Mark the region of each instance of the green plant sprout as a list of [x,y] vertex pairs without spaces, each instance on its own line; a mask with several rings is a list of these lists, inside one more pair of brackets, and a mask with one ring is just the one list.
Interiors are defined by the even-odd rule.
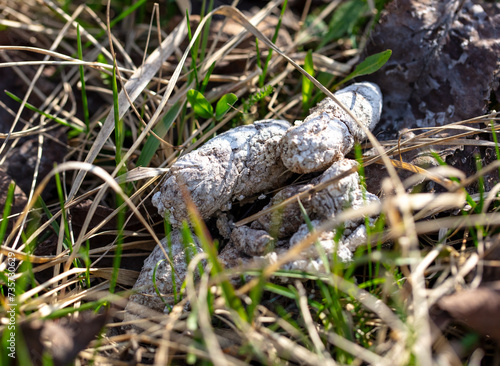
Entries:
[[[388,50],[383,51],[369,56],[355,67],[354,71],[344,78],[328,88],[334,90],[349,81],[357,77],[367,75],[374,73],[387,63],[392,54],[392,50],[388,49]],[[325,96],[322,92],[317,93],[313,98],[304,95],[304,87],[308,93],[307,81],[310,83],[309,79],[303,77],[303,89],[302,93],[303,99],[303,105],[304,111],[308,110],[304,104],[305,100],[308,107],[312,106]],[[324,84],[328,84],[334,81],[333,75],[323,72],[318,75],[318,77]],[[309,70],[305,69],[310,73],[315,71],[312,64],[312,57],[308,61],[306,55],[305,65]]]
[[248,113],[251,107],[268,96],[273,93],[274,89],[271,85],[268,85],[263,88],[260,89],[256,92],[252,94],[246,99],[243,102],[243,114]]
[[371,74],[379,70],[383,66],[384,66],[391,56],[393,51],[389,49],[369,56],[363,61],[355,67],[355,70],[346,77],[336,84],[334,85],[333,89],[334,89],[352,79],[361,76]]
[[219,122],[231,108],[238,99],[236,95],[232,93],[224,94],[219,100],[216,105],[215,112],[212,106],[200,91],[192,89],[187,92],[187,98],[193,109],[194,113],[200,117],[207,119],[214,118]]

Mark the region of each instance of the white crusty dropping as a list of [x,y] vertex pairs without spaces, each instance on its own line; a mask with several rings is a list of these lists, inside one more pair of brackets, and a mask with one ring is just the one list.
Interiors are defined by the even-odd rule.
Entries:
[[[293,172],[303,173],[327,170],[305,184],[286,187],[273,196],[269,205],[275,205],[299,193],[311,190],[311,194],[301,200],[315,228],[347,208],[359,209],[369,202],[379,200],[376,196],[361,189],[357,171],[330,184],[324,190],[314,191],[314,186],[328,182],[356,166],[357,162],[343,158],[355,142],[367,138],[360,127],[333,101],[326,99],[318,105],[304,121],[292,127],[286,121],[266,120],[233,129],[214,138],[197,150],[183,156],[172,166],[152,200],[161,215],[167,215],[175,230],[171,234],[171,246],[169,251],[166,238],[161,244],[173,262],[174,271],[164,256],[164,251],[158,245],[146,260],[125,312],[125,321],[149,316],[148,308],[161,312],[165,307],[165,302],[172,303],[174,289],[179,289],[187,274],[187,261],[201,250],[197,239],[186,249],[178,226],[188,218],[182,187],[191,198],[204,219],[217,215],[217,226],[221,236],[229,241],[218,256],[224,267],[235,267],[255,261],[268,265],[277,261],[285,252],[308,236],[309,232],[297,203],[292,203],[278,212],[264,215],[249,226],[234,229],[227,214],[220,212],[230,210],[232,202],[270,190],[281,188]],[[369,130],[379,121],[382,103],[379,87],[370,83],[358,83],[336,92],[337,98],[352,111]],[[364,217],[359,218],[345,223],[339,241],[335,244],[336,233],[332,231],[322,233],[319,240],[322,251],[330,258],[334,253],[341,262],[351,261],[353,251],[368,240]],[[317,272],[325,272],[324,264],[315,246],[311,246],[297,259],[286,264],[283,269]],[[161,296],[157,295],[153,282],[153,276]],[[369,218],[370,225],[375,218]]]
[[[195,242],[191,243],[185,244],[180,229],[174,229],[170,235],[171,244],[169,250],[168,238],[164,238],[161,242],[163,249],[157,245],[145,261],[140,274],[133,288],[137,292],[131,295],[125,310],[125,321],[146,317],[145,312],[147,308],[160,312],[163,312],[165,308],[165,303],[174,304],[174,299],[173,295],[175,286],[177,293],[181,290],[181,286],[187,275],[187,264],[197,253],[203,252],[195,236],[193,235]],[[173,273],[172,267],[165,256],[164,251],[168,254],[175,269]],[[156,280],[156,286],[162,298],[156,292],[153,280]],[[154,277],[155,267],[157,272]],[[199,275],[196,270],[195,276]]]
[[[312,195],[310,204],[312,217],[322,219],[328,219],[334,217],[337,213],[350,208],[357,210],[369,203],[375,201],[379,201],[378,197],[370,192],[364,191],[360,185],[359,173],[355,172],[330,184],[324,189],[319,191]],[[353,168],[359,166],[355,160],[345,159],[335,162],[325,171],[318,177],[311,181],[311,185],[318,185],[324,183],[337,177]],[[363,217],[357,220],[344,222],[344,226],[346,230],[351,230],[364,222]]]
[[[356,171],[343,178],[330,183],[327,187],[301,199],[301,203],[312,219],[328,219],[334,217],[336,213],[348,208],[358,209],[367,203],[378,199],[378,197],[369,192],[363,192],[359,182],[359,175]],[[296,232],[298,227],[304,222],[299,205],[295,203],[290,203],[281,210],[263,215],[251,224],[251,228],[264,230],[275,235],[279,238],[290,237]],[[355,160],[343,159],[333,163],[330,167],[319,176],[311,180],[310,184],[302,185],[288,186],[279,191],[265,208],[266,209],[280,203],[286,199],[333,179],[352,169],[357,168],[358,164]],[[361,221],[344,223],[347,229],[357,226],[362,220]]]
[[[308,257],[304,256],[300,258],[284,264],[281,268],[285,270],[294,271],[300,271],[319,274],[327,272],[322,258],[317,255]],[[267,266],[276,263],[290,248],[278,248],[278,249],[263,256],[255,257],[252,259],[261,266]],[[344,245],[337,245],[337,258],[342,262],[348,262],[352,260],[353,253]],[[282,282],[288,282],[291,278],[283,276],[278,276],[274,278]],[[331,253],[328,258],[331,262]],[[293,278],[294,281],[297,278]],[[333,243],[332,239],[331,243]]]
[[[303,122],[297,121],[294,127],[290,128],[281,141],[281,157],[286,167],[295,173],[307,173],[324,170],[334,162],[342,159],[353,147],[355,143],[363,140],[367,137],[357,123],[338,105],[328,97],[312,109],[310,114]],[[351,110],[359,121],[370,130],[379,122],[382,106],[382,95],[379,88],[375,83],[363,82],[351,85],[334,93],[341,103]]]
[[[357,167],[358,163],[348,158],[335,162],[324,172],[316,178],[312,179],[310,184],[286,187],[275,195],[270,204],[273,205],[282,201],[287,198],[323,183],[334,180],[325,188],[313,193],[308,197],[302,199],[302,203],[312,221],[313,227],[317,227],[326,220],[332,219],[339,213],[347,209],[361,210],[363,206],[379,200],[377,196],[363,190],[360,184],[359,174],[355,171],[343,178],[336,180],[334,178]],[[309,230],[303,218],[297,203],[291,203],[277,214],[281,216],[279,231],[273,229],[273,214],[266,214],[252,223],[250,228],[244,226],[234,229],[231,238],[235,249],[264,263],[273,263],[286,248],[293,247],[309,235]],[[330,258],[335,252],[339,261],[346,262],[352,261],[352,253],[360,246],[366,243],[367,237],[367,231],[364,218],[361,214],[358,219],[351,220],[343,223],[343,230],[338,242],[333,241],[337,233],[330,231],[321,233],[318,241],[324,253]],[[302,258],[289,263],[283,268],[293,270],[304,270],[316,272],[324,272],[322,260],[314,244],[302,254]],[[286,244],[282,244],[283,238],[276,249],[270,251],[272,240],[272,236],[266,234],[274,232],[280,238],[288,237]],[[375,219],[370,217],[368,221],[371,225]]]
[[234,245],[236,249],[240,251],[245,253],[250,256],[261,255],[265,254],[270,251],[274,248],[274,239],[267,231],[263,230],[254,229],[247,226],[241,226],[233,230],[230,238]]
[[[341,235],[337,242],[334,241],[336,233],[337,232],[333,231],[322,232],[318,239],[319,244],[329,259],[335,253],[340,261],[345,263],[352,260],[352,253],[360,246],[366,243],[368,237],[365,225],[359,225],[351,233]],[[290,248],[296,245],[306,238],[310,233],[308,226],[304,223],[290,239]],[[302,255],[306,258],[317,260],[321,260],[320,255],[315,245],[311,245]],[[317,228],[322,223],[318,220],[311,221],[313,228]],[[293,267],[293,261],[289,266]]]
[[250,125],[241,126],[228,131],[209,141],[200,148],[185,155],[172,165],[159,191],[153,196],[152,201],[162,216],[168,213],[172,225],[177,226],[188,219],[188,215],[183,194],[180,186],[183,185],[204,219],[212,216],[215,212],[229,210],[234,200],[257,194],[269,189],[279,187],[289,178],[291,173],[287,171],[280,158],[279,142],[286,131],[290,126],[289,122],[278,120],[263,120]]
[[[321,232],[318,241],[322,251],[331,263],[332,255],[336,255],[337,260],[344,263],[352,262],[353,256],[353,252],[360,246],[366,244],[368,237],[365,225],[361,224],[351,231],[344,231],[337,242],[335,242],[336,231]],[[291,261],[282,266],[283,270],[302,271],[312,273],[326,273],[323,260],[316,245],[310,245],[308,249],[301,253],[300,258]],[[257,255],[250,257],[258,264],[265,266],[276,263],[281,256],[285,255],[287,251],[310,235],[309,227],[305,224],[302,224],[286,245],[282,245],[274,250],[262,255]],[[315,229],[322,223],[318,220],[313,220],[311,223]],[[283,282],[287,282],[287,277],[275,277]],[[237,253],[238,249],[231,243],[229,246]]]
[[[297,229],[304,221],[299,204],[294,202],[287,205],[283,209],[268,213],[259,217],[256,221],[252,222],[251,227],[254,229],[260,229],[277,236],[278,239],[289,237],[294,234]],[[314,187],[311,183],[304,185],[294,185],[285,187],[273,196],[269,204],[263,208],[266,209],[279,204],[289,198]],[[301,200],[303,206],[307,212],[310,212],[310,198],[308,197]]]

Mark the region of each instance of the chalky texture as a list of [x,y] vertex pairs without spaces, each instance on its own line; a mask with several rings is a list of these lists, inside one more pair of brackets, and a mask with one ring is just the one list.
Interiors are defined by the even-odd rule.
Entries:
[[[352,253],[361,245],[365,244],[367,239],[367,233],[365,225],[359,225],[353,231],[349,231],[347,235],[345,230],[336,244],[334,240],[336,233],[335,231],[322,232],[318,240],[319,244],[329,259],[336,251],[338,259],[342,262],[348,262],[352,260]],[[303,224],[292,237],[290,240],[290,248],[296,245],[306,238],[310,233],[307,225]],[[306,258],[322,261],[315,245],[311,245],[302,255]],[[314,228],[320,226],[321,222],[318,220],[312,220],[312,224]],[[291,269],[295,268],[292,261],[289,265]]]
[[216,211],[230,210],[232,201],[256,194],[271,188],[280,187],[290,176],[280,158],[279,142],[286,131],[290,126],[289,122],[277,120],[263,120],[250,125],[237,127],[214,138],[198,149],[180,158],[171,168],[159,192],[154,195],[152,201],[162,216],[168,213],[172,226],[180,225],[183,220],[187,220],[188,216],[181,188],[183,185],[204,219],[212,216]]
[[[364,193],[359,183],[359,174],[355,172],[329,185],[324,189],[314,194],[311,199],[312,216],[316,218],[327,219],[334,217],[337,213],[349,208],[358,209],[370,202],[379,201],[378,196],[366,191]],[[311,181],[312,185],[317,185],[326,182],[355,167],[359,164],[355,161],[350,159],[344,159],[334,163],[320,176]],[[355,221],[348,221],[343,224],[348,231],[356,227],[363,222],[363,217]]]
[[[291,203],[281,212],[283,226],[287,229],[282,231],[278,230],[278,237],[288,236],[288,242],[284,245],[282,244],[274,250],[268,252],[255,250],[256,245],[260,242],[257,238],[268,238],[265,233],[273,230],[271,215],[264,215],[251,225],[253,229],[243,226],[233,230],[237,237],[233,242],[235,249],[266,264],[274,263],[283,251],[296,245],[309,235],[309,228],[305,223],[297,203]],[[338,213],[350,208],[357,210],[369,203],[379,201],[378,197],[362,189],[358,173],[354,172],[347,176],[331,183],[326,188],[313,193],[310,197],[303,200],[305,209],[312,220],[313,227],[317,227],[325,220],[333,219]],[[345,262],[352,260],[352,253],[361,245],[365,244],[367,239],[367,233],[364,216],[358,219],[344,222],[343,232],[336,244],[334,240],[336,236],[336,231],[322,232],[318,240],[323,252],[330,258],[335,252],[340,261]],[[331,180],[352,169],[357,167],[358,163],[354,160],[344,159],[333,163],[322,175],[311,180],[311,184],[287,187],[275,195],[270,204],[276,204],[294,195],[313,187]],[[323,264],[316,247],[312,245],[302,253],[302,257],[287,264],[284,269],[305,271],[324,272]],[[254,236],[239,234],[248,232],[254,233]],[[374,219],[369,217],[369,224],[373,223]],[[264,244],[259,246],[265,248]]]
[[[365,235],[361,238],[356,231],[356,238],[348,239],[351,237],[349,236],[342,235],[336,244],[334,239],[336,234],[335,231],[322,232],[318,240],[320,246],[327,258],[331,259],[333,254],[336,253],[338,260],[345,263],[352,260],[352,253],[357,247],[351,248],[350,244],[356,239],[361,239],[356,242],[363,244],[366,240],[366,230],[364,230]],[[317,262],[322,265],[320,255],[316,246],[312,245],[307,250],[302,253],[303,258],[297,261],[293,261],[288,264],[288,269],[299,269],[303,266],[302,261],[306,259]],[[290,247],[293,247],[310,235],[309,228],[305,224],[301,226],[290,240]],[[318,227],[322,222],[313,219],[312,224],[314,228]],[[364,232],[361,229],[359,233]],[[324,270],[320,270],[319,272],[324,272]],[[363,228],[365,226],[359,226]]]
[[[294,260],[283,265],[281,268],[285,270],[294,271],[301,271],[311,273],[326,273],[323,260],[318,255],[307,257],[303,256],[302,258]],[[264,256],[254,257],[254,259],[259,265],[266,266],[276,263],[282,255],[283,256],[288,250],[288,247],[282,247],[284,248],[279,248],[275,251],[269,253]],[[345,262],[349,262],[352,258],[352,252],[344,245],[339,245],[337,249],[337,256],[340,261]],[[297,278],[291,278],[280,276],[275,278],[281,282],[287,282],[290,280],[294,281]],[[329,258],[331,259],[331,254]]]
[[[347,113],[331,99],[327,98],[311,110],[311,114],[302,122],[298,121],[295,126],[289,129],[281,141],[281,157],[286,167],[295,173],[307,173],[324,170],[334,162],[342,159],[353,147],[355,142],[366,138],[365,133]],[[358,120],[370,130],[376,125],[380,117],[382,106],[382,95],[377,85],[366,82],[351,85],[335,93],[340,102],[351,110]]]
[[[309,197],[302,198],[301,202],[310,217],[324,220],[334,217],[336,213],[348,208],[358,209],[369,202],[378,201],[378,197],[370,192],[363,192],[359,184],[359,174],[355,172],[330,184],[326,188],[314,193]],[[305,223],[298,203],[294,202],[287,205],[283,209],[261,216],[251,224],[251,228],[264,230],[270,233],[276,233],[279,239],[292,236],[300,225]],[[276,194],[265,208],[271,207],[291,197],[335,178],[357,166],[357,162],[350,159],[344,159],[335,162],[319,176],[311,180],[310,184],[285,187]],[[349,221],[345,223],[345,228],[349,230],[357,226],[363,219],[353,222]]]
[[[152,201],[161,215],[167,215],[174,228],[188,218],[184,192],[189,195],[204,219],[217,217],[216,226],[220,236],[228,241],[219,255],[220,263],[226,267],[235,267],[256,261],[266,265],[274,263],[288,250],[306,238],[310,233],[297,202],[287,205],[280,211],[264,215],[250,225],[235,228],[230,210],[233,202],[270,190],[277,190],[284,185],[293,172],[302,173],[321,171],[325,172],[305,183],[286,187],[278,191],[267,206],[273,206],[293,196],[310,190],[309,196],[301,198],[301,202],[315,228],[347,209],[360,209],[369,202],[379,200],[376,196],[362,189],[356,169],[357,162],[343,158],[356,142],[367,138],[360,127],[333,101],[326,99],[318,105],[304,121],[293,127],[286,121],[266,120],[233,129],[214,138],[197,150],[183,156],[173,165]],[[172,269],[166,261],[159,263],[156,276],[158,290],[167,296],[162,299],[157,295],[153,285],[153,270],[164,257],[163,251],[158,246],[145,262],[144,267],[134,288],[140,292],[131,296],[126,319],[134,319],[130,312],[141,313],[141,304],[161,312],[165,307],[164,301],[171,302],[174,288],[179,290],[187,270],[185,250],[179,229],[174,229],[171,235],[172,242],[170,255],[175,269],[175,282],[172,277]],[[335,254],[341,262],[352,261],[352,253],[368,239],[365,218],[360,215],[359,219],[343,223],[342,235],[337,235],[336,231],[322,232],[318,240],[321,249],[311,245],[298,259],[286,264],[282,269],[312,272],[325,272],[321,251],[330,258]],[[368,129],[372,129],[379,119],[382,99],[378,87],[370,82],[352,85],[336,93],[337,98],[348,107]],[[192,244],[192,256],[201,250],[197,242]],[[351,170],[355,171],[340,180],[336,177]],[[317,191],[313,187],[327,183],[327,187]],[[161,244],[166,248],[165,239]],[[367,221],[373,223],[374,217]]]
[[[297,229],[304,221],[299,204],[294,202],[285,206],[283,209],[263,215],[251,224],[251,227],[255,229],[261,229],[273,234],[280,238],[284,238],[289,237],[294,234]],[[289,198],[298,194],[314,186],[310,184],[305,185],[298,185],[288,186],[279,191],[271,200],[269,204],[264,209],[274,206],[284,201]],[[306,211],[310,211],[310,198],[306,198],[301,201]]]
[[235,246],[238,250],[245,253],[250,256],[261,255],[265,254],[273,249],[274,245],[273,237],[269,235],[267,231],[261,230],[253,229],[247,226],[243,226],[234,229],[231,234],[231,239]]
[[[190,243],[188,246],[184,245],[183,239],[180,230],[174,230],[171,234],[171,250],[169,250],[166,238],[161,241],[162,247],[169,256],[174,266],[175,270],[174,277],[172,274],[172,267],[166,258],[164,252],[160,246],[156,246],[144,263],[143,267],[139,276],[133,289],[138,292],[130,296],[126,309],[125,316],[125,321],[132,320],[138,317],[134,314],[143,314],[145,307],[161,312],[163,312],[165,305],[164,301],[173,304],[174,280],[175,277],[175,287],[178,293],[187,274],[187,266],[186,262],[199,252],[203,252],[198,243]],[[164,295],[163,300],[158,295],[155,290],[152,278],[156,278],[156,285],[159,292]],[[156,275],[152,276],[156,267]]]

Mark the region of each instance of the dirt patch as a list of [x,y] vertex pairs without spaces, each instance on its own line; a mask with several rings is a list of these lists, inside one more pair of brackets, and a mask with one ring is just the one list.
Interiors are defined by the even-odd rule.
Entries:
[[384,96],[384,104],[381,121],[375,131],[376,136],[383,140],[397,138],[398,132],[404,128],[443,126],[447,124],[487,113],[493,93],[498,98],[500,67],[500,12],[497,4],[466,2],[427,0],[423,1],[405,0],[397,0],[390,3],[372,34],[371,41],[366,50],[367,55],[392,48],[393,53],[391,58],[382,70],[365,78],[378,84]]

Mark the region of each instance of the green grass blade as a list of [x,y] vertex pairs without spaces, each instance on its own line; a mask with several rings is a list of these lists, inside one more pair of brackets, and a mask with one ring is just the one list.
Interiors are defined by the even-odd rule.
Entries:
[[[81,127],[67,122],[63,120],[48,113],[44,112],[30,104],[26,102],[25,105],[26,108],[42,115],[45,117],[50,119],[62,125],[66,126],[75,130],[79,132],[85,132],[85,129]],[[11,98],[19,103],[22,103],[22,100],[20,98],[6,90],[4,92]]]
[[372,55],[368,56],[364,61],[357,65],[354,71],[341,81],[334,86],[335,88],[344,83],[354,78],[359,76],[371,74],[377,71],[388,61],[392,54],[392,50],[388,49],[388,50]]
[[[56,173],[54,176],[56,184],[56,188],[58,196],[61,211],[62,219],[62,223],[64,226],[64,234],[63,243],[65,247],[69,247],[71,252],[73,252],[73,245],[72,245],[70,229],[65,208],[64,207],[65,200],[61,181],[59,173]],[[89,243],[87,240],[87,252],[84,246],[81,247],[81,252],[84,263],[87,269],[86,278],[86,284],[90,289],[90,274],[89,270],[90,266],[90,261],[88,253],[89,247]],[[75,257],[73,264],[77,267],[82,267],[81,259]],[[50,213],[47,207],[41,198],[40,201],[48,217],[50,217]],[[53,224],[58,225],[54,220]],[[59,230],[55,231],[59,233]]]
[[[193,74],[194,72],[194,76],[196,83],[196,85],[199,86],[198,71],[196,66],[198,55],[199,37],[194,44],[190,51],[191,55],[191,68],[193,72],[189,74],[188,82],[189,84],[192,80]],[[188,33],[188,38],[191,43],[192,40],[192,33],[190,24],[190,20],[188,11],[186,8],[186,17]]]
[[61,210],[62,219],[64,226],[64,230],[66,237],[70,243],[70,233],[69,226],[67,218],[66,211],[64,207],[65,200],[63,192],[63,190],[59,173],[56,173],[54,176],[56,184],[56,188],[58,196],[60,206]]
[[[295,288],[291,286],[287,287],[272,283],[269,282],[264,285],[265,290],[276,294],[293,300],[297,299],[297,292]],[[308,299],[308,304],[313,308],[318,310],[322,308],[322,304],[317,301],[312,299]],[[287,312],[288,316],[291,315]],[[275,272],[276,275],[279,272]],[[282,317],[285,318],[287,317]]]
[[[311,107],[313,86],[312,82],[306,77],[302,75],[302,104],[303,110],[306,114]],[[312,76],[314,77],[314,68],[312,55],[312,51],[309,50],[306,55],[304,62],[304,70]]]
[[318,47],[319,49],[330,43],[332,41],[341,37],[353,35],[355,26],[366,13],[368,10],[367,2],[363,0],[353,0],[349,1],[346,1],[337,8],[328,26],[328,32],[322,37],[322,41]]
[[[117,66],[115,61],[113,65],[113,75],[112,80],[113,100],[114,114],[115,130],[115,144],[116,148],[115,157],[116,165],[118,166],[122,159],[122,150],[124,139],[124,125],[123,121],[119,117],[118,87],[117,84],[117,75],[116,70]],[[125,172],[121,171],[120,175]]]
[[[205,57],[206,49],[208,44],[208,40],[210,33],[210,29],[212,18],[210,17],[207,21],[204,27],[203,35],[201,43],[200,60],[201,61],[203,61]],[[213,9],[214,4],[214,0],[210,0],[207,11],[208,13],[212,11]],[[203,12],[201,18],[203,18],[205,14]]]
[[[328,310],[322,313],[329,315],[329,319],[336,333],[348,340],[352,341],[353,337],[350,331],[348,322],[344,315],[341,301],[340,292],[336,287],[326,285],[326,284],[321,281],[317,281],[318,286],[322,294],[322,297],[326,303],[324,307]],[[335,358],[345,364],[352,364],[352,356],[340,348],[336,348]]]
[[[186,267],[188,266],[194,256],[198,253],[195,245],[195,241],[188,223],[184,221],[181,228],[182,242],[184,248]],[[200,276],[202,276],[204,272],[203,266],[200,261],[198,264],[198,268]]]
[[251,323],[256,313],[257,306],[261,303],[262,296],[267,282],[261,271],[260,274],[258,283],[251,289],[249,295],[251,302],[247,308],[248,319]]
[[238,99],[236,95],[232,93],[228,93],[228,94],[223,95],[218,102],[216,106],[215,117],[217,121],[220,121],[224,116],[231,108]]
[[[69,250],[72,254],[73,248],[68,227],[67,231],[65,226],[65,235],[63,239],[63,247]],[[42,198],[38,196],[38,203],[43,210],[48,219],[52,218],[52,214]],[[50,224],[54,230],[54,232],[59,233],[60,226],[55,220]],[[75,267],[82,267],[82,265],[79,258],[75,258],[73,262]],[[66,227],[67,222],[67,218],[62,219]],[[64,214],[63,217],[67,217]],[[57,179],[56,182],[57,185]]]
[[261,55],[260,51],[258,38],[255,39],[256,55],[256,63],[258,68],[262,70],[262,66]]
[[[79,68],[81,85],[82,105],[83,112],[84,116],[84,122],[86,126],[87,131],[89,131],[89,116],[88,103],[86,91],[85,80],[84,69],[83,65],[80,65]],[[77,46],[78,58],[83,61],[83,54],[81,40],[80,30],[80,26],[78,24],[77,29]]]
[[[261,89],[264,85],[269,63],[272,57],[273,50],[269,49],[268,55],[265,62],[263,66],[262,73],[259,78],[259,86]],[[284,14],[285,11],[287,6],[288,0],[285,0],[282,6],[282,7],[279,19],[272,38],[272,43],[276,42],[281,25]]]
[[131,6],[126,8],[118,16],[114,17],[110,23],[111,28],[119,22],[127,17],[144,4],[146,3],[146,0],[138,0],[137,2],[133,2]]
[[[118,280],[118,276],[123,252],[124,234],[127,206],[123,204],[125,202],[121,195],[115,192],[115,204],[118,209],[118,212],[116,218],[117,231],[116,240],[116,248],[114,253],[113,262],[113,270],[110,282],[109,292],[114,294]],[[127,188],[127,183],[121,183],[120,187],[125,193]],[[125,170],[124,165],[120,171]],[[124,121],[120,121],[122,125]]]
[[281,296],[291,299],[295,299],[295,293],[288,288],[280,285],[269,282],[265,284],[264,289],[267,291],[269,291]]
[[2,243],[6,233],[9,220],[8,217],[10,214],[12,206],[14,200],[14,196],[15,188],[16,186],[14,182],[11,182],[8,187],[7,194],[4,207],[3,212],[2,220],[0,224],[0,243]]
[[103,299],[97,300],[92,302],[82,303],[77,307],[71,307],[59,309],[56,310],[46,316],[43,317],[43,319],[55,319],[62,318],[68,315],[76,312],[89,310],[94,311],[97,309],[110,303],[110,299]]
[[[1,335],[1,342],[2,352],[0,352],[0,365],[25,365],[29,366],[32,365],[29,355],[29,352],[20,332],[20,328],[15,314],[12,314],[14,324],[4,325],[4,330]],[[6,318],[10,320],[10,313],[4,312]],[[16,306],[13,310],[17,310]]]
[[149,135],[143,147],[139,157],[137,161],[136,166],[148,166],[151,160],[158,149],[160,145],[160,141],[156,136],[163,138],[167,133],[173,124],[179,113],[181,109],[182,105],[179,101],[170,108],[170,109],[162,119],[153,129],[154,134]]
[[[172,249],[172,241],[171,236],[172,230],[172,226],[170,223],[168,213],[164,216],[164,227],[165,237],[167,241],[167,253],[169,258],[173,258]],[[174,304],[181,300],[179,293],[178,295],[177,285],[172,286]],[[177,284],[176,278],[176,274],[174,268],[171,268],[171,280],[173,284]],[[169,261],[168,265],[172,266],[172,261]]]
[[[490,122],[492,131],[492,135],[495,146],[496,157],[498,161],[499,159],[500,161],[500,149],[499,147],[497,133],[495,129],[494,121],[493,118]],[[500,177],[500,166],[499,168],[499,179]]]
[[[116,147],[115,160],[117,166],[122,162],[122,151],[125,137],[124,124],[123,120],[119,116],[118,86],[117,83],[117,65],[116,60],[114,60],[113,67],[112,85],[113,95],[113,105],[115,128],[115,143]],[[113,259],[113,271],[110,281],[109,292],[114,293],[118,279],[118,275],[120,267],[123,241],[123,233],[125,222],[125,214],[126,208],[125,206],[117,213],[117,230],[116,247]],[[121,207],[124,202],[123,198],[118,194],[115,195],[116,203],[115,201],[116,207]],[[126,164],[123,164],[117,175],[121,175],[126,173]],[[126,184],[120,184],[120,187],[127,193]]]
[[86,245],[81,247],[80,253],[85,265],[86,271],[85,273],[86,287],[89,288],[91,287],[90,272],[90,267],[91,263],[90,256],[90,241],[86,239]]
[[215,67],[216,63],[217,62],[213,62],[209,69],[207,71],[200,87],[199,91],[202,93],[204,93],[210,79],[210,77]]
[[[204,251],[208,256],[208,260],[212,266],[211,271],[212,275],[216,276],[220,275],[223,276],[224,269],[218,259],[218,251],[212,240],[208,231],[196,208],[190,198],[186,194],[186,203],[191,220],[192,225],[197,236]],[[243,321],[248,321],[248,316],[240,298],[236,294],[235,290],[229,280],[222,277],[223,279],[220,283],[222,293],[228,307],[234,310]]]
[[318,280],[317,283],[323,296],[321,296],[325,299],[330,316],[334,318],[333,324],[335,324],[338,333],[352,341],[351,334],[348,323],[344,316],[343,311],[340,293],[340,290],[336,287],[325,284],[323,281]]
[[[319,256],[321,259],[323,263],[324,267],[326,273],[330,273],[330,265],[324,249],[318,239],[315,242],[315,246]],[[311,233],[315,230],[313,225],[303,205],[300,200],[297,200],[302,216],[303,217],[306,224],[310,233]],[[335,245],[335,250],[337,249],[337,245]],[[336,258],[336,253],[334,253],[334,257]],[[338,243],[337,241],[336,244]]]
[[[52,214],[42,198],[38,196],[38,203],[43,210],[48,219],[52,218]],[[63,237],[63,244],[65,248],[70,250],[71,253],[73,250],[71,241],[69,241],[67,237]],[[51,225],[55,232],[58,233],[60,228],[58,222],[54,220],[55,221],[52,221]]]
[[[115,17],[110,21],[110,29],[111,29],[119,22],[125,18],[144,4],[146,3],[146,0],[138,0],[138,1],[132,4],[132,6],[125,8],[125,10]],[[99,39],[100,38],[104,35],[106,34],[106,30],[102,30],[102,31],[98,33],[95,37],[95,39]],[[90,41],[85,44],[85,49],[93,44]]]
[[[117,215],[117,231],[116,248],[114,253],[113,262],[113,269],[112,276],[110,282],[109,292],[114,294],[118,279],[118,275],[120,267],[122,254],[123,250],[123,234],[125,222],[125,215],[126,205],[121,209],[120,209]],[[116,206],[119,207],[123,204],[124,201],[120,195],[116,194]]]
[[[169,312],[173,309],[172,308],[170,304],[165,300],[159,289],[157,285],[157,271],[160,265],[164,262],[165,262],[165,258],[156,263],[154,268],[153,270],[153,274],[152,278],[153,282],[153,285],[155,292],[162,301],[166,307],[167,307]],[[176,289],[175,280],[174,278],[173,287],[175,289]],[[176,271],[172,270],[172,274]],[[168,264],[166,265],[171,265],[169,264]]]
[[[479,196],[478,209],[482,212],[484,204],[485,198],[485,187],[484,176],[479,174],[477,183]],[[474,157],[476,165],[476,170],[477,172],[481,171],[482,167],[481,158],[482,157],[475,153]]]
[[358,285],[359,288],[362,289],[372,289],[376,286],[382,285],[383,284],[387,282],[387,279],[382,277],[383,278],[379,278],[375,277]]
[[[15,358],[16,358],[15,362],[10,362],[11,360],[4,365],[23,365],[30,366],[34,365],[31,359],[30,354],[30,350],[26,341],[25,336],[21,330],[20,326],[16,323],[16,329],[15,334],[16,340],[15,345],[17,349],[15,353]],[[9,334],[10,332],[5,331],[3,332]]]

